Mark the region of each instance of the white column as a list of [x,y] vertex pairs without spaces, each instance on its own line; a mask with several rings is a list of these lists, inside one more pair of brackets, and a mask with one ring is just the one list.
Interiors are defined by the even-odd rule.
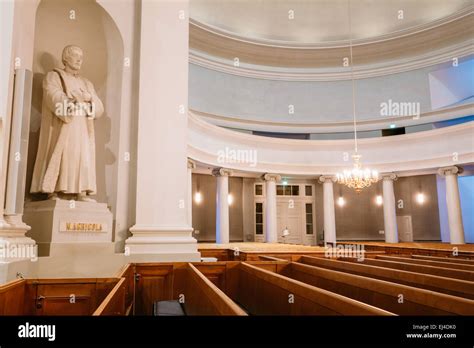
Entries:
[[[24,69],[32,71],[34,43],[34,35],[36,12],[39,0],[23,2],[0,1],[0,49],[2,53],[0,60],[0,208],[0,272],[0,283],[4,282],[9,275],[4,267],[11,261],[21,261],[22,257],[9,256],[8,248],[25,248],[37,255],[35,241],[24,235],[31,228],[23,222],[22,217],[24,194],[23,189],[17,190],[25,185],[26,153],[19,157],[20,147],[27,147],[28,133],[25,122],[18,123],[19,119],[12,119],[14,108],[22,107],[21,95],[14,95],[14,75],[16,69],[22,69],[23,71],[16,70],[19,74],[24,73]],[[20,113],[29,122],[29,111],[20,109]],[[10,161],[10,181],[7,185],[7,169]],[[15,204],[15,209],[4,211],[4,203],[8,203],[11,209]],[[31,89],[31,82],[21,92]],[[6,192],[8,188],[12,194],[7,197]],[[18,102],[14,106],[14,96]],[[6,198],[10,198],[10,202],[5,202]],[[12,196],[17,202],[11,201]]]
[[383,188],[383,203],[384,223],[385,243],[398,243],[398,233],[396,215],[396,207],[394,191],[394,186],[393,182],[398,178],[394,173],[388,173],[382,174],[383,182],[382,181]]
[[187,220],[190,227],[191,226],[192,228],[192,202],[193,198],[192,191],[192,173],[194,168],[195,170],[196,166],[196,165],[194,161],[188,158],[187,166],[188,186],[187,204],[188,206],[187,210],[188,216]]
[[229,210],[228,195],[229,189],[228,178],[230,174],[231,176],[231,171],[223,168],[217,168],[213,170],[213,175],[217,177],[216,198],[216,244],[222,244],[229,243],[230,236],[229,223]]
[[440,168],[439,171],[439,175],[445,176],[446,184],[446,198],[450,236],[450,244],[465,244],[464,230],[463,225],[458,182],[458,174],[462,173],[463,169],[455,166]]
[[153,0],[143,0],[141,4],[139,108],[138,123],[137,167],[136,224],[129,229],[134,235],[126,240],[126,252],[133,254],[153,254],[152,260],[198,261],[200,255],[197,251],[197,242],[192,236],[192,229],[188,221],[188,207],[187,200],[188,192],[187,151],[187,129],[189,22],[188,0],[159,1]]
[[262,176],[265,181],[265,214],[264,212],[265,220],[265,241],[268,243],[278,243],[277,218],[277,212],[276,189],[276,182],[281,180],[281,176],[276,174],[270,174],[268,173]]
[[337,179],[333,176],[319,176],[319,182],[323,183],[323,189],[324,211],[324,243],[336,243],[336,233],[335,212],[334,201],[333,184]]

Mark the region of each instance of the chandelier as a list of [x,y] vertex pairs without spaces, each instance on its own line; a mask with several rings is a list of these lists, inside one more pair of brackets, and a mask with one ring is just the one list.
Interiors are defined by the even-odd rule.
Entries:
[[354,164],[353,170],[345,170],[341,173],[336,173],[337,182],[355,190],[358,193],[362,191],[362,189],[367,187],[379,180],[378,172],[367,168],[363,169],[360,162],[361,155],[356,153],[352,156]]
[[354,154],[352,155],[353,163],[353,168],[350,170],[345,170],[341,173],[337,173],[336,176],[337,182],[355,190],[358,194],[362,189],[368,187],[379,180],[378,172],[367,168],[363,168],[360,162],[361,156],[358,152],[357,131],[356,115],[355,92],[355,85],[353,67],[352,37],[351,13],[350,8],[350,0],[348,2],[350,38],[349,42],[350,46],[350,63],[352,87],[352,106],[353,116],[354,138]]

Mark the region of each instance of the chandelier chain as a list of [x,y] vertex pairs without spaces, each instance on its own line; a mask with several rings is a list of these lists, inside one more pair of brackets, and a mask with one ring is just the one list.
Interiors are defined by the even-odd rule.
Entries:
[[350,63],[352,87],[352,105],[354,128],[354,144],[355,152],[352,157],[353,159],[353,166],[351,170],[345,170],[341,173],[337,173],[336,176],[337,182],[355,190],[358,194],[363,189],[370,186],[379,180],[378,171],[367,168],[363,168],[360,161],[361,157],[358,153],[357,130],[356,112],[355,91],[355,85],[353,61],[352,29],[351,6],[350,0],[348,0],[349,30],[350,34],[349,38],[350,54]]
[[351,6],[351,2],[352,1],[348,0],[348,7],[349,29],[349,35],[350,57],[350,68],[351,72],[352,94],[352,106],[353,116],[354,136],[354,140],[355,154],[359,153],[358,152],[357,130],[356,117],[355,89],[354,71],[353,66],[353,47],[352,43],[353,39],[352,34],[352,29]]

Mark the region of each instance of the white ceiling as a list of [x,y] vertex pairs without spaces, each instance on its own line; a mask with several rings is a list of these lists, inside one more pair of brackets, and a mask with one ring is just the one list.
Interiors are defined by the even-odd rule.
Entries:
[[[212,27],[256,41],[265,41],[288,42],[298,44],[315,44],[327,42],[343,41],[349,39],[349,17],[348,0],[190,0],[190,15],[192,19]],[[405,30],[443,18],[474,4],[474,0],[351,0],[352,35],[354,39],[368,39],[391,34],[401,30]],[[290,20],[288,15],[290,10],[294,11],[294,19]],[[399,10],[403,10],[404,19],[398,19]]]

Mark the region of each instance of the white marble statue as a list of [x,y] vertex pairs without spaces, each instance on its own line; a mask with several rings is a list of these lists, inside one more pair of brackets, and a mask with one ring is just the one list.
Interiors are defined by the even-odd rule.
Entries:
[[79,75],[83,60],[83,49],[70,45],[64,48],[62,55],[63,69],[55,69],[47,74],[43,82],[42,116],[39,142],[30,193],[48,193],[50,199],[58,199],[58,194],[72,194],[77,195],[77,200],[84,201],[94,201],[90,196],[96,193],[95,137],[94,132],[94,120],[102,115],[104,110],[103,105],[96,93],[93,84],[85,78]]

